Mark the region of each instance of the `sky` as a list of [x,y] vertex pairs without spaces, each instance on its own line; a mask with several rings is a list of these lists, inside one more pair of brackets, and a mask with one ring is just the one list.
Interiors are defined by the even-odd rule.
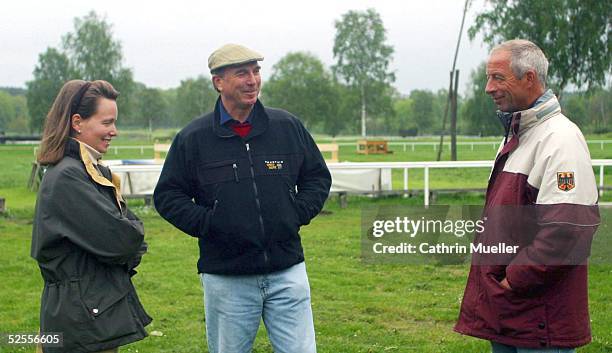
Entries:
[[[90,1],[57,0],[49,1],[19,0],[4,3],[0,16],[0,86],[25,87],[25,82],[30,81],[39,56],[48,47],[60,48],[62,35],[74,30],[74,18],[83,16],[93,9],[113,25],[113,38],[122,42],[124,65],[134,70],[134,79],[151,87],[166,88],[177,87],[182,80],[208,74],[207,59],[211,52],[225,43],[243,44],[263,54],[266,59],[261,63],[264,85],[272,70],[272,66],[286,54],[295,51],[307,51],[318,57],[328,67],[335,63],[332,50],[335,32],[334,22],[349,10],[362,10],[373,8],[380,14],[387,32],[387,43],[395,49],[391,66],[396,75],[395,87],[404,95],[415,89],[437,90],[447,88],[464,4],[464,0],[311,0],[307,1],[281,0],[244,1],[240,0],[218,1],[193,0],[153,1],[118,0]],[[487,57],[488,49],[479,37],[469,41],[467,30],[474,21],[476,13],[484,7],[484,0],[474,0],[467,14],[456,67],[460,70],[460,92],[465,92],[470,74]]]

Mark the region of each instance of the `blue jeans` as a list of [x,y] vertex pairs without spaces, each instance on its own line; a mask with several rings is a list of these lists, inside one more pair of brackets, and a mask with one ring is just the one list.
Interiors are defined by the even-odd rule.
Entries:
[[208,348],[211,353],[250,353],[262,318],[275,353],[316,353],[315,334],[311,306],[309,284],[304,261],[284,270],[262,275],[252,275],[230,276],[201,273],[201,278],[204,289],[205,315]]
[[491,342],[492,348],[492,353],[574,353],[576,352],[574,348],[534,348],[536,349],[530,348],[522,348],[510,346],[495,342]]

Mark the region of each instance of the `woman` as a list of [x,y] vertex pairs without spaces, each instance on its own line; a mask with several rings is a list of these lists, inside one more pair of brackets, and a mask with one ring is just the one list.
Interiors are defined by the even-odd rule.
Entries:
[[38,262],[45,283],[41,299],[40,334],[59,333],[63,335],[63,347],[44,346],[43,352],[117,352],[119,346],[143,339],[147,334],[144,327],[152,321],[140,303],[130,278],[146,249],[142,222],[127,209],[119,191],[119,182],[109,169],[98,162],[116,135],[117,108],[116,99],[119,93],[108,82],[72,80],[66,83],[60,91],[47,117],[37,162],[49,166],[43,178],[38,195],[33,228],[31,254]]

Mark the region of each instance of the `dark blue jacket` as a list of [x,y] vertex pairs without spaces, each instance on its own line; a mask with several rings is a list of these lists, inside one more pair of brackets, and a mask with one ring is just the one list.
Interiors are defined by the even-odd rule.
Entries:
[[298,230],[320,212],[329,192],[331,177],[323,158],[313,139],[298,119],[285,111],[263,107],[259,100],[255,105],[251,131],[244,139],[237,135],[228,126],[219,124],[219,100],[214,111],[193,121],[176,135],[168,154],[153,197],[159,214],[182,231],[199,239],[200,257],[198,263],[198,272],[221,274],[262,274],[284,269],[305,260]]

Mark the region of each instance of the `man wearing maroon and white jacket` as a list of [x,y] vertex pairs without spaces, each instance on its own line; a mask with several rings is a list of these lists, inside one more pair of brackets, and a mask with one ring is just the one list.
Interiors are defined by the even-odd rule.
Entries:
[[501,44],[492,50],[487,65],[487,80],[486,93],[490,95],[500,111],[498,115],[506,129],[506,135],[498,153],[489,181],[484,212],[485,230],[475,238],[474,242],[488,244],[504,243],[519,246],[515,254],[474,254],[458,321],[455,327],[457,332],[491,341],[493,353],[554,352],[575,352],[575,348],[586,344],[591,341],[587,286],[587,262],[592,238],[599,224],[598,195],[588,147],[579,128],[562,114],[558,101],[552,92],[545,89],[548,62],[542,51],[534,44],[525,40],[512,40]]

